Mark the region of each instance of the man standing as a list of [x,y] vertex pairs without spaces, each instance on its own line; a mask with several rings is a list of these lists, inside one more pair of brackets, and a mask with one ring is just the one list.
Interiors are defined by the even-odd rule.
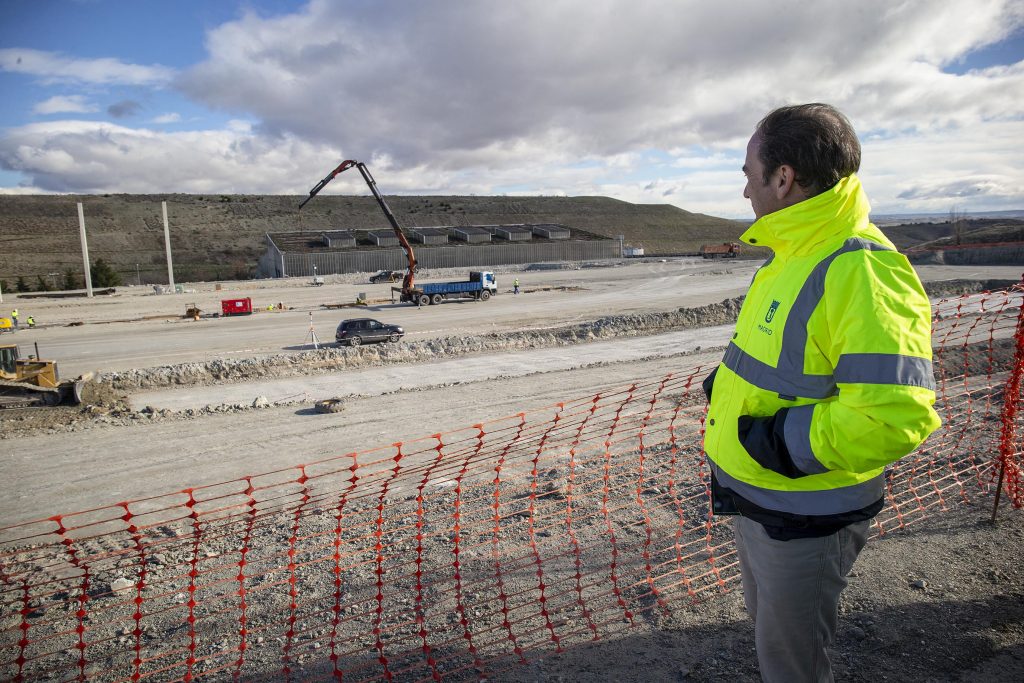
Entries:
[[856,174],[860,164],[860,145],[846,116],[827,104],[810,104],[778,108],[760,121],[746,149],[744,196],[751,201],[756,220],[740,239],[774,251],[752,281],[723,361],[704,383],[710,401],[704,445],[711,462],[714,511],[737,514],[734,527],[745,605],[755,624],[755,642],[762,678],[768,682],[832,681],[827,649],[835,640],[840,592],[847,586],[846,577],[867,538],[869,522],[884,506],[884,467],[914,450],[941,422],[932,407],[935,397],[931,357],[930,305],[918,278],[905,258],[869,220],[869,205]]
[[16,308],[12,310],[11,316],[15,330],[19,329],[19,312]]
[[516,296],[518,294],[520,290],[520,285],[519,280],[520,279],[516,278],[513,283],[514,288],[513,292]]

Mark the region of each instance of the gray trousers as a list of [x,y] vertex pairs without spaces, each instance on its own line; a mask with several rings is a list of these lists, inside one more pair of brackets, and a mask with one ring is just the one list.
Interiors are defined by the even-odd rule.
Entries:
[[867,539],[869,521],[853,524],[829,536],[781,541],[770,538],[761,524],[738,515],[734,521],[734,527],[745,605],[755,624],[755,643],[762,679],[767,683],[829,682],[834,681],[826,648],[834,644],[838,622],[839,596],[847,584],[846,578]]

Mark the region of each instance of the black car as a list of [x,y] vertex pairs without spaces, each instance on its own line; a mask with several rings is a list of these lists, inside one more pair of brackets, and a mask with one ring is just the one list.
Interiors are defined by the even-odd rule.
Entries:
[[341,321],[336,331],[336,340],[338,344],[345,344],[356,346],[363,343],[388,341],[397,343],[404,334],[403,328],[399,326],[383,323],[374,319],[364,318],[350,319]]
[[390,282],[392,283],[400,281],[404,278],[404,271],[382,270],[370,276],[369,281],[370,283],[375,284],[383,282]]

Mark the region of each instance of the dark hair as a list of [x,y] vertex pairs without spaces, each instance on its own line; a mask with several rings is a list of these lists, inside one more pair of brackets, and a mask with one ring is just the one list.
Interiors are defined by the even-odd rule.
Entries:
[[832,188],[841,180],[859,169],[861,156],[860,144],[848,119],[830,104],[812,103],[781,107],[769,113],[758,123],[755,133],[760,137],[759,158],[764,167],[764,182],[768,182],[772,173],[784,164],[794,167],[797,184],[807,192],[808,196],[814,196]]

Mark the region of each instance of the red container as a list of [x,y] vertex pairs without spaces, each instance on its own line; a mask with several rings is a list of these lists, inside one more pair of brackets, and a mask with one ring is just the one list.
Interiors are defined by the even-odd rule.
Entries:
[[247,297],[240,299],[228,299],[222,300],[222,313],[224,316],[253,314],[251,298]]

